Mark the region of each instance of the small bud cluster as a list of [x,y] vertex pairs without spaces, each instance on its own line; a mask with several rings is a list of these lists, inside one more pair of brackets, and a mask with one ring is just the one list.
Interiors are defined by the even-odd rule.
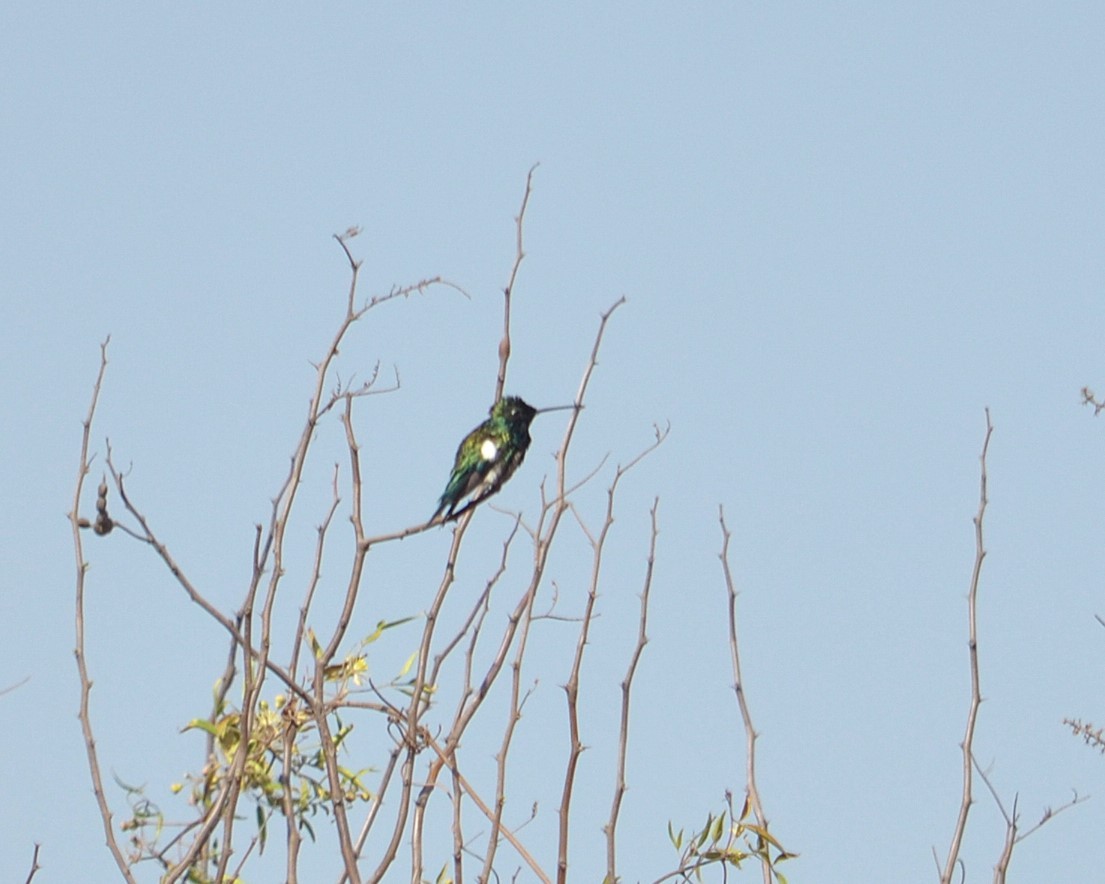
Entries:
[[96,534],[102,536],[109,534],[114,527],[114,523],[107,511],[107,500],[108,486],[105,479],[98,487],[98,493],[96,505],[96,518],[92,524],[87,518],[81,518],[78,523],[81,528],[92,527]]

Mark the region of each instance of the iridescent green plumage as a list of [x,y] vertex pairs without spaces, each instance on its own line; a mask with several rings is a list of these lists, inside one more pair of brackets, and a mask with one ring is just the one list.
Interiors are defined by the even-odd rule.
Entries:
[[497,492],[522,463],[531,441],[529,426],[538,413],[556,409],[536,409],[518,397],[504,397],[492,406],[489,418],[468,434],[458,447],[451,476],[431,521],[444,513],[443,520],[447,520],[459,514],[456,510],[464,498],[471,496],[465,510]]

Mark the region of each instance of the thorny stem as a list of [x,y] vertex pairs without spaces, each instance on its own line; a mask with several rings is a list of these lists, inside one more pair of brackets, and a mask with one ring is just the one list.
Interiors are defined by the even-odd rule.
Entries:
[[[427,744],[436,752],[443,763],[449,764],[457,785],[468,796],[487,819],[494,820],[495,813],[480,796],[456,767],[455,763],[451,763],[446,760],[443,750],[431,736],[427,736]],[[499,828],[500,833],[511,845],[543,884],[551,884],[550,880],[534,858],[511,830],[501,824]]]
[[535,163],[528,171],[525,190],[519,212],[515,219],[516,227],[516,252],[508,282],[504,290],[504,333],[499,345],[499,369],[496,382],[494,402],[502,398],[505,385],[507,366],[511,351],[511,311],[512,297],[519,270],[525,256],[523,240],[524,220],[532,188],[533,175],[539,164]]
[[[79,466],[72,508],[69,517],[72,528],[76,565],[75,628],[75,646],[74,653],[80,681],[80,696],[79,715],[93,789],[103,827],[106,843],[124,879],[131,883],[135,881],[127,861],[116,839],[112,821],[113,817],[104,792],[99,758],[90,717],[90,698],[92,683],[87,667],[85,652],[85,581],[88,565],[84,557],[80,531],[80,505],[84,482],[89,472],[89,447],[90,435],[107,365],[107,350],[110,340],[110,334],[100,345],[101,359],[87,415],[84,421]],[[37,847],[35,857],[37,867]]]
[[[723,508],[719,506],[719,522],[723,537],[722,549],[720,555],[728,598],[728,626],[731,663],[734,680],[734,688],[746,736],[746,793],[758,826],[766,833],[768,829],[768,822],[763,809],[756,782],[756,763],[755,749],[758,736],[754,728],[748,706],[740,664],[736,610],[737,592],[729,564],[729,546],[731,534],[726,525]],[[761,857],[761,867],[764,884],[771,884],[772,871],[769,859]]]
[[[354,848],[356,856],[360,857],[367,839],[383,805],[383,800],[391,781],[403,748],[401,744],[395,746],[389,754],[389,760],[384,770],[368,813],[359,833]],[[343,874],[340,880],[340,884],[345,884],[348,880],[348,876]]]
[[296,677],[303,640],[307,633],[307,619],[318,586],[321,579],[323,558],[328,530],[341,502],[338,483],[339,470],[335,463],[333,479],[331,505],[326,515],[316,530],[317,535],[314,560],[310,580],[300,612],[298,624],[294,637],[288,670],[292,677]]
[[648,609],[655,559],[658,530],[657,517],[659,500],[657,496],[650,511],[651,529],[645,576],[640,599],[640,612],[638,638],[621,686],[622,696],[616,778],[610,816],[604,830],[607,842],[607,881],[612,883],[618,880],[616,869],[616,833],[622,800],[627,788],[625,775],[629,730],[630,704],[632,686],[637,667],[648,640],[647,631]]
[[977,637],[977,601],[981,572],[986,553],[984,544],[983,523],[988,501],[987,492],[987,453],[993,429],[988,407],[985,411],[986,427],[980,458],[980,489],[978,510],[973,520],[976,551],[968,595],[968,616],[969,634],[968,641],[971,693],[964,738],[961,744],[963,758],[962,767],[962,797],[957,819],[947,857],[941,876],[941,884],[952,884],[972,801],[972,751],[978,713],[981,699]]
[[1006,833],[1001,853],[994,869],[994,884],[1004,884],[1015,845],[1030,836],[1061,812],[1086,800],[1090,796],[1080,796],[1075,790],[1071,800],[1055,809],[1047,806],[1037,823],[1022,832],[1019,828],[1019,813],[1018,804],[1019,796],[1015,795],[1011,812],[1007,810],[988,774],[978,763],[977,759],[972,756],[972,761],[976,772],[988,790],[999,810],[1006,824]]
[[[567,699],[569,731],[569,750],[559,811],[558,864],[558,883],[563,884],[567,879],[570,810],[579,758],[585,748],[580,737],[578,706],[579,685],[584,653],[588,640],[596,603],[606,541],[614,522],[614,504],[616,491],[622,477],[660,444],[665,437],[657,427],[656,441],[635,457],[626,466],[619,466],[607,491],[607,505],[603,523],[597,537],[592,537],[589,531],[580,523],[592,546],[592,562],[590,582],[575,653],[568,680],[564,687]],[[578,520],[578,513],[573,509]]]
[[[529,694],[522,696],[521,687],[522,667],[529,631],[533,619],[532,605],[526,609],[516,652],[511,667],[510,701],[506,726],[496,757],[496,781],[494,811],[491,820],[491,830],[487,840],[487,848],[482,868],[477,877],[478,883],[492,880],[495,859],[503,826],[502,820],[506,799],[505,795],[508,757],[516,726],[520,720],[522,709]],[[515,520],[514,527],[504,544],[499,570],[493,575],[484,593],[480,608],[481,616],[474,629],[465,662],[465,691],[458,713],[463,711],[463,707],[471,693],[471,676],[477,640],[482,629],[482,621],[491,587],[497,583],[506,569],[508,551],[521,523],[520,517]]]

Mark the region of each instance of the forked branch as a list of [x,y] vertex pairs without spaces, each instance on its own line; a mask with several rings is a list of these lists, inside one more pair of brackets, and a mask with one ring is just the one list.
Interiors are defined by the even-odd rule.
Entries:
[[630,704],[633,681],[641,657],[648,642],[647,629],[650,593],[654,570],[658,525],[657,518],[659,498],[655,498],[650,512],[651,530],[645,575],[640,600],[640,611],[637,641],[621,686],[622,695],[619,732],[619,738],[614,791],[610,816],[603,829],[607,843],[607,870],[606,881],[613,882],[618,881],[617,868],[616,834],[622,800],[627,789],[626,766],[629,732]]
[[85,650],[85,579],[88,567],[82,551],[80,507],[84,482],[90,467],[90,434],[108,362],[107,351],[110,340],[109,336],[100,344],[101,359],[88,411],[84,420],[79,465],[72,507],[69,516],[72,528],[76,565],[75,625],[76,639],[74,652],[80,681],[80,697],[79,716],[94,793],[107,845],[124,879],[129,882],[135,881],[128,861],[116,839],[113,824],[113,816],[104,791],[100,763],[91,721],[90,700],[92,681],[88,671]]

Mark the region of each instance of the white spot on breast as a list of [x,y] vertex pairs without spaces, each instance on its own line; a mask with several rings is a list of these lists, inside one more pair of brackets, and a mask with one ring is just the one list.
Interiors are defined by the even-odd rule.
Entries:
[[486,461],[492,461],[497,457],[498,449],[494,442],[490,439],[485,439],[480,448],[481,457]]

